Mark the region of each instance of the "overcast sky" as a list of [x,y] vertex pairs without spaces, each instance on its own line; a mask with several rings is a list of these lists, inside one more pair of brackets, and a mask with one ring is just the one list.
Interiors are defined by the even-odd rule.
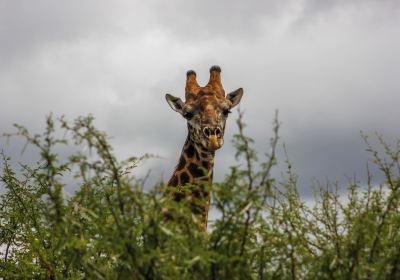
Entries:
[[[400,0],[368,0],[214,1],[209,0],[197,1],[180,0],[160,1],[102,1],[0,0],[0,132],[13,131],[12,123],[21,123],[37,133],[43,129],[45,116],[52,112],[58,116],[65,114],[69,119],[91,113],[96,117],[96,125],[111,136],[117,154],[121,159],[145,153],[156,154],[164,158],[150,160],[137,172],[142,173],[151,167],[153,179],[168,179],[178,159],[186,134],[186,122],[166,104],[164,96],[166,92],[183,97],[186,71],[193,68],[197,73],[200,84],[207,83],[209,66],[216,64],[221,66],[223,83],[227,92],[243,86],[245,92],[241,104],[248,126],[246,132],[256,140],[256,147],[260,152],[267,151],[275,109],[279,109],[282,143],[285,142],[296,173],[300,175],[302,191],[306,194],[312,180],[344,180],[346,175],[364,177],[367,156],[359,131],[371,134],[375,131],[383,133],[389,143],[400,137],[399,121],[400,117]],[[228,121],[225,146],[216,154],[216,180],[220,180],[234,160],[231,138],[236,129],[234,124],[235,112]],[[0,140],[1,149],[18,159],[22,144],[6,144],[4,140]],[[29,149],[22,157],[28,158],[34,154]]]

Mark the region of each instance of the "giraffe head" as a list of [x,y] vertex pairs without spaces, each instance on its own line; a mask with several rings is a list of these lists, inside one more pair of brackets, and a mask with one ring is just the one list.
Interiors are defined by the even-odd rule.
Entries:
[[187,121],[190,140],[204,149],[208,151],[214,151],[222,147],[224,141],[223,139],[226,121],[231,109],[239,103],[243,94],[243,89],[240,88],[226,95],[222,85],[220,76],[221,70],[217,65],[210,68],[210,78],[208,84],[201,88],[196,81],[196,73],[192,70],[188,71],[187,75],[185,91],[185,103],[181,99],[166,93],[166,100],[173,110],[181,114]]

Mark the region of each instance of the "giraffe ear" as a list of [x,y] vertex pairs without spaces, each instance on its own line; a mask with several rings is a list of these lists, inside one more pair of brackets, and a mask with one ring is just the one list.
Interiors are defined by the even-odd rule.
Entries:
[[238,104],[239,104],[240,101],[243,95],[243,90],[244,89],[240,88],[236,90],[228,94],[227,93],[226,99],[230,101],[232,103],[231,108],[232,108]]
[[172,96],[173,95],[167,94],[166,94],[165,98],[170,107],[175,111],[181,114],[182,114],[182,111],[185,104],[184,103],[180,98]]

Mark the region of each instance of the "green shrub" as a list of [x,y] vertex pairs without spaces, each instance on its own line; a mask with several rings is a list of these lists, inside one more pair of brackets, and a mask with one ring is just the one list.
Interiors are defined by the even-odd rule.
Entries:
[[[239,279],[400,279],[400,232],[399,197],[400,191],[399,162],[400,144],[393,150],[380,138],[386,153],[382,158],[369,144],[368,138],[363,136],[374,162],[385,176],[385,180],[375,187],[368,179],[368,186],[361,187],[355,180],[348,183],[347,197],[341,196],[337,185],[322,187],[315,194],[316,202],[308,207],[300,197],[297,188],[297,177],[292,172],[289,161],[286,179],[276,180],[271,175],[271,169],[276,164],[275,151],[277,146],[279,125],[275,120],[270,154],[260,161],[252,147],[253,140],[244,134],[241,114],[237,122],[240,132],[233,138],[238,157],[244,164],[230,167],[223,182],[213,184],[213,206],[219,215],[211,224],[208,234],[198,230],[196,220],[185,203],[173,203],[164,195],[166,186],[159,184],[150,191],[143,191],[144,179],[135,178],[130,171],[145,157],[118,161],[115,156],[105,134],[94,127],[92,117],[80,117],[71,123],[62,118],[56,121],[51,116],[47,118],[47,130],[41,135],[32,135],[23,126],[17,126],[17,134],[25,138],[28,144],[36,146],[40,152],[40,159],[35,166],[22,165],[21,171],[14,171],[7,156],[3,154],[3,171],[0,177],[5,189],[0,202],[0,242],[2,249],[0,264],[0,276],[6,279]],[[61,146],[68,146],[77,151],[64,160],[56,153]],[[172,221],[164,221],[162,212],[165,207],[172,209],[176,218]],[[66,196],[64,188],[72,182],[80,187],[72,196]],[[59,130],[65,130],[67,137],[57,137]],[[82,147],[89,147],[88,152],[82,152]]]

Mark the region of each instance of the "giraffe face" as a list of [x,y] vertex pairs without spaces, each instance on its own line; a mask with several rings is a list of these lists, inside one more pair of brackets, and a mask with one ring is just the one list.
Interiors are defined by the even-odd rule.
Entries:
[[201,88],[196,94],[184,102],[181,99],[168,94],[166,96],[167,101],[172,109],[180,113],[187,121],[190,139],[196,144],[208,151],[214,151],[222,147],[224,140],[223,138],[225,129],[226,120],[230,112],[230,109],[238,104],[243,94],[243,90],[241,88],[229,94],[225,97],[217,94],[208,88]]

